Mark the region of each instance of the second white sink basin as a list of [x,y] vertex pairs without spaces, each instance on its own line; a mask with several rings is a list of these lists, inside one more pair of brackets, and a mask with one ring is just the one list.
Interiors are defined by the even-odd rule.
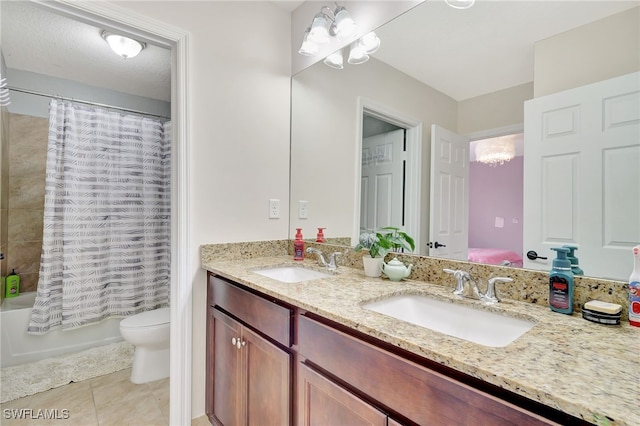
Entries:
[[442,333],[486,346],[493,347],[505,347],[532,328],[536,323],[458,304],[445,302],[420,295],[398,295],[379,301],[366,304],[364,308]]
[[329,277],[332,275],[311,269],[295,266],[284,266],[280,267],[270,268],[252,271],[258,274],[286,283],[294,283]]

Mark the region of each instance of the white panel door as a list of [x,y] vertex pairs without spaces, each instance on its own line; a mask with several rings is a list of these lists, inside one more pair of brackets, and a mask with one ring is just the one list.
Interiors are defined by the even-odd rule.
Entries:
[[468,239],[469,143],[468,139],[436,125],[432,125],[431,134],[431,191],[430,204],[429,255],[431,256],[462,260],[467,260]]
[[549,270],[552,253],[549,249],[567,244],[577,245],[580,264],[586,275],[622,279],[628,278],[631,247],[640,243],[640,72],[531,100],[525,103],[524,208],[524,253],[534,249],[539,256],[550,257],[547,261],[525,259],[524,267]]
[[404,130],[396,130],[387,133],[370,137],[363,139],[362,156],[362,171],[361,192],[360,227],[367,229],[376,229],[387,226],[393,226],[401,228],[403,224],[404,160]]

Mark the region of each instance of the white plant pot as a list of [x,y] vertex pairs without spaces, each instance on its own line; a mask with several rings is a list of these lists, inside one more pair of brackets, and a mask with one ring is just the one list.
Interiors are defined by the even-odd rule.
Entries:
[[381,275],[384,258],[379,256],[372,259],[369,255],[365,255],[362,259],[363,259],[364,271],[366,276],[371,277],[380,277]]

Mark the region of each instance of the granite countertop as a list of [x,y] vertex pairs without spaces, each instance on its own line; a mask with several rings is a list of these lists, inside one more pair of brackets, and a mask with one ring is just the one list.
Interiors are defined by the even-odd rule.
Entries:
[[[342,267],[330,277],[299,283],[284,283],[254,273],[256,269],[286,265],[303,265],[310,268],[319,268],[311,258],[301,262],[294,262],[289,255],[235,260],[203,261],[202,268],[259,291],[429,359],[595,424],[608,425],[640,425],[640,328],[630,326],[625,320],[621,326],[606,326],[587,321],[575,314],[571,316],[556,313],[538,305],[506,300],[490,307],[476,300],[457,300],[447,286],[411,280],[392,282],[384,278],[367,278],[361,269]],[[505,347],[487,347],[404,322],[363,308],[362,304],[400,294],[425,294],[437,299],[467,304],[536,322],[533,328]]]

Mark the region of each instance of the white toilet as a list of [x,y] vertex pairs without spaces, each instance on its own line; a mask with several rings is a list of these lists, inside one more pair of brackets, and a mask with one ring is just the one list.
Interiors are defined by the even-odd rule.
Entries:
[[131,382],[138,384],[150,382],[168,377],[170,364],[169,359],[170,327],[170,308],[160,308],[154,310],[146,311],[123,319],[120,323],[120,331],[124,340],[134,345],[135,347],[131,377]]

